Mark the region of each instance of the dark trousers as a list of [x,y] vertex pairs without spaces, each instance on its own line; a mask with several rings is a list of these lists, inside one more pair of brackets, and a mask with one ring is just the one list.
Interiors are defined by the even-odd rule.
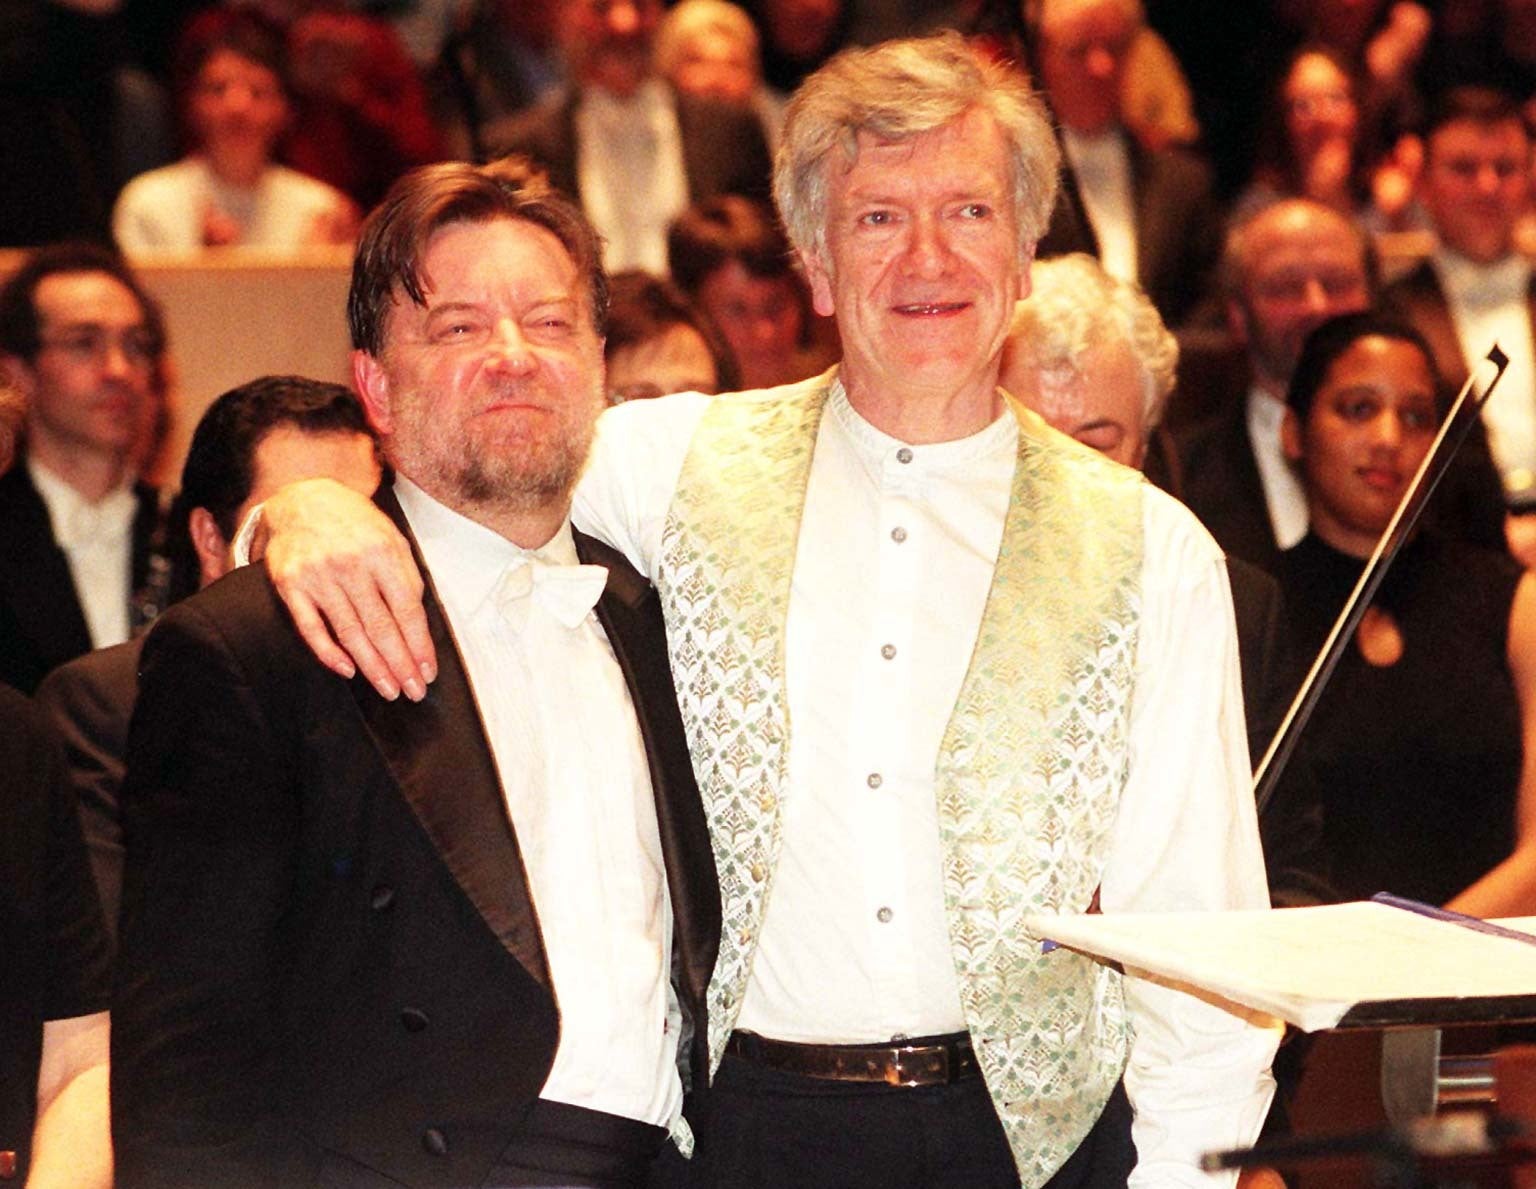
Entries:
[[510,1144],[484,1183],[483,1189],[650,1189],[683,1183],[677,1167],[683,1163],[664,1129],[622,1117],[539,1098],[535,1102],[517,1140]]
[[[1020,1183],[1013,1157],[982,1079],[975,1077],[948,1085],[909,1088],[822,1080],[784,1073],[727,1054],[706,1097],[691,1182],[693,1189],[976,1189],[1017,1189]],[[1048,1183],[1048,1189],[1122,1189],[1136,1160],[1130,1133],[1131,1111],[1122,1086],[1117,1086],[1100,1119],[1064,1166]]]

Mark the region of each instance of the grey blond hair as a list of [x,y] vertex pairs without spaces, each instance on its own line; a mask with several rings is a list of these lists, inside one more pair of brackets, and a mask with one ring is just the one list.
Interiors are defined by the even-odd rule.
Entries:
[[869,48],[843,51],[805,80],[788,107],[773,180],[774,197],[792,243],[800,252],[823,256],[832,158],[850,165],[856,157],[858,133],[864,132],[887,141],[898,141],[941,128],[974,108],[990,113],[1009,145],[1014,206],[1023,250],[1042,235],[1055,202],[1060,154],[1046,110],[1023,75],[1013,68],[978,56],[958,33],[951,31],[928,37],[891,41]]
[[688,40],[702,31],[718,33],[744,46],[755,67],[759,60],[759,36],[751,18],[744,9],[728,0],[682,0],[663,17],[657,32],[653,56],[656,70],[669,78],[680,62]]
[[1143,428],[1149,432],[1159,423],[1176,379],[1179,346],[1149,299],[1137,285],[1110,276],[1094,258],[1080,252],[1038,262],[1031,268],[1032,295],[1016,304],[1009,335],[1013,350],[1035,371],[1081,373],[1087,355],[1105,343],[1121,340],[1131,351],[1143,379]]

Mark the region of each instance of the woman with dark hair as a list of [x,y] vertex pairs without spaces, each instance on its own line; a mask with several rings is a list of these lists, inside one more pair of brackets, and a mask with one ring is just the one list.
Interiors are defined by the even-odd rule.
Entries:
[[275,163],[275,150],[290,117],[284,33],[254,10],[215,8],[195,16],[181,37],[174,68],[175,86],[191,152],[179,162],[139,175],[123,189],[113,213],[113,234],[125,253],[182,252],[233,244],[288,251],[317,244],[350,242],[356,231],[357,209],[346,196],[323,182]]
[[[1505,554],[1424,532],[1405,545],[1347,649],[1307,729],[1308,757],[1315,762],[1325,804],[1325,841],[1337,887],[1350,900],[1384,890],[1487,917],[1536,912],[1536,580]],[[1310,534],[1282,558],[1280,575],[1300,661],[1311,664],[1436,435],[1445,404],[1430,350],[1416,330],[1369,311],[1324,322],[1307,340],[1288,393],[1282,441],[1304,484],[1310,519]]]
[[739,373],[729,347],[705,314],[701,313],[676,284],[640,270],[628,270],[611,277],[609,313],[604,348],[609,403],[657,397],[685,390],[713,394],[739,388]]

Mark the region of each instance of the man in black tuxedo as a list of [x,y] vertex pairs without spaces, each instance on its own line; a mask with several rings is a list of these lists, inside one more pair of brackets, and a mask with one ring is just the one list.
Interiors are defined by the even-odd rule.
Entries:
[[1032,0],[1024,5],[1035,37],[1037,75],[1059,123],[1064,155],[1061,188],[1049,227],[1036,248],[1039,259],[1079,251],[1097,257],[1113,275],[1139,283],[1170,327],[1186,322],[1206,293],[1220,245],[1220,213],[1213,194],[1214,176],[1205,160],[1186,147],[1146,145],[1122,123],[1120,109],[1123,76],[1133,41],[1146,23],[1141,0]]
[[547,103],[487,126],[482,138],[495,152],[523,152],[545,168],[557,189],[576,197],[604,240],[609,270],[637,268],[666,275],[666,229],[689,205],[733,192],[767,200],[771,162],[761,123],[753,109],[680,93],[653,71],[651,49],[663,9],[662,0],[567,0],[559,6],[557,33],[571,81],[567,92]]
[[[193,434],[175,502],[167,518],[167,553],[172,567],[168,596],[175,600],[208,585],[235,567],[231,542],[245,511],[285,483],[326,474],[369,496],[381,479],[375,440],[357,396],[344,386],[292,376],[265,376],[220,395],[203,414]],[[84,654],[52,671],[34,695],[63,742],[66,768],[75,796],[109,935],[115,938],[122,878],[123,852],[120,798],[129,723],[138,694],[138,674],[144,635]]]
[[693,1067],[702,1059],[703,995],[718,944],[719,902],[708,840],[670,683],[657,598],[616,553],[570,531],[567,508],[602,401],[601,339],[607,290],[595,235],[568,201],[518,185],[499,169],[448,163],[407,174],[365,225],[349,298],[356,384],[397,478],[378,498],[422,566],[441,670],[423,701],[382,698],[362,681],[345,682],[312,659],[262,571],[242,570],[172,609],[147,642],[124,795],[128,847],[114,1033],[114,1130],[121,1185],[625,1186],[642,1184],[689,1142],[678,1065],[685,1015],[694,1023]]
[[125,264],[110,251],[91,245],[64,244],[40,249],[25,260],[0,291],[0,369],[29,402],[25,448],[0,483],[0,680],[30,694],[50,669],[91,649],[120,643],[159,608],[150,591],[152,548],[157,522],[157,492],[136,480],[135,465],[150,433],[164,333],[157,308]]

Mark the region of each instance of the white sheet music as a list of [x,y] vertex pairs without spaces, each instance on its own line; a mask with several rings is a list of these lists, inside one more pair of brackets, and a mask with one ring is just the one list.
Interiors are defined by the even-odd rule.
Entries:
[[[1278,1017],[1308,1031],[1332,1027],[1356,1004],[1379,1001],[1536,995],[1536,944],[1481,933],[1464,926],[1372,902],[1248,912],[1052,916],[1032,913],[1024,922],[1031,934],[1124,965],[1128,971]],[[1536,916],[1496,922],[1536,938]]]

